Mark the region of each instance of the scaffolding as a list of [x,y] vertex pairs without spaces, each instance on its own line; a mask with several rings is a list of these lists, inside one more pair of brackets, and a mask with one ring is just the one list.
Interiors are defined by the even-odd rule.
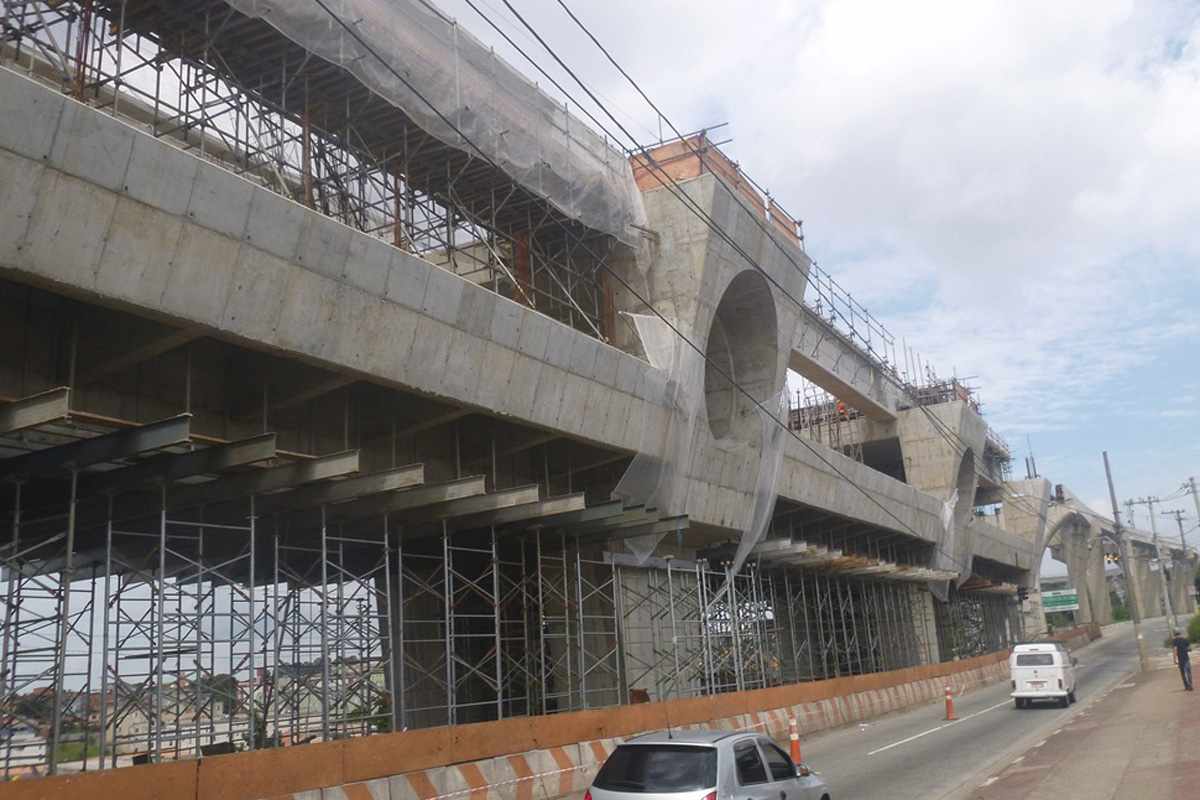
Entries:
[[[585,226],[559,207],[571,204],[553,194],[559,183],[548,180],[517,182],[462,142],[450,146],[427,132],[404,111],[367,87],[352,73],[287,38],[262,19],[244,15],[222,0],[77,0],[73,2],[5,1],[0,19],[0,59],[74,97],[272,191],[602,340],[610,339],[616,322],[611,293],[603,266],[629,251],[613,234]],[[560,108],[563,119],[554,123],[577,148],[564,147],[567,170],[586,148],[605,150]],[[601,171],[629,174],[623,158],[617,154]]]
[[[912,630],[921,582],[938,577],[886,532],[822,519],[788,541],[790,560],[753,557],[740,572],[701,551],[637,561],[622,552],[622,540],[652,528],[684,538],[689,520],[606,499],[627,454],[584,449],[586,462],[556,456],[544,430],[498,449],[495,436],[461,436],[465,410],[421,402],[406,429],[390,407],[368,423],[347,376],[289,367],[280,386],[264,376],[246,399],[222,388],[212,406],[193,396],[193,347],[183,352],[182,380],[147,405],[185,412],[153,423],[83,412],[67,398],[76,388],[79,328],[48,362],[69,361],[64,389],[13,401],[24,409],[62,408],[19,428],[1,429],[0,481],[0,516],[9,535],[0,547],[0,731],[32,730],[0,740],[2,777],[178,759],[409,729],[607,707],[633,700],[702,696],[912,666],[932,658]],[[0,25],[0,60],[169,143],[395,248],[422,258],[600,339],[612,337],[615,314],[603,267],[628,253],[617,232],[583,225],[550,197],[428,131],[339,66],[220,0],[91,0],[6,3]],[[895,339],[818,271],[817,310],[895,370]],[[806,430],[861,461],[861,444],[844,437],[835,401],[814,395],[794,411]],[[952,644],[965,624],[979,643],[1001,642],[997,621],[956,596],[936,624]],[[315,397],[342,390],[334,432],[317,429]],[[542,475],[517,467],[501,482],[497,464],[517,453],[536,454]],[[363,437],[385,439],[391,461],[370,464],[359,450]],[[418,434],[451,424],[446,450],[418,441]],[[221,350],[222,370],[265,364]],[[222,438],[196,430],[201,415],[220,419]],[[261,391],[261,430],[247,438],[243,421],[256,415]],[[412,464],[399,460],[399,440],[411,442]],[[398,397],[380,394],[367,399],[387,409]],[[25,395],[27,363],[22,355],[19,395]]]
[[857,409],[849,406],[819,386],[801,377],[800,386],[789,395],[788,421],[791,429],[841,453],[859,462],[863,462],[863,443],[861,439],[861,423],[854,422],[863,418],[863,414]]
[[[914,608],[928,569],[865,557],[828,524],[821,547],[774,538],[737,574],[726,561],[654,557],[644,561],[614,550],[610,538],[659,520],[657,512],[613,502],[587,507],[582,494],[543,499],[537,486],[488,491],[482,476],[427,483],[421,464],[362,473],[356,450],[297,461],[279,456],[273,435],[203,447],[192,436],[190,415],[89,436],[0,460],[0,478],[12,488],[6,511],[11,537],[1,549],[3,614],[0,716],[8,727],[34,713],[48,720],[41,748],[7,737],[0,745],[4,776],[58,772],[66,761],[83,770],[367,735],[378,732],[608,707],[633,700],[692,697],[902,668],[928,662],[916,632]],[[1010,639],[1004,598],[958,592],[936,610],[939,651],[944,660],[1002,648]],[[682,531],[687,519],[668,521]]]

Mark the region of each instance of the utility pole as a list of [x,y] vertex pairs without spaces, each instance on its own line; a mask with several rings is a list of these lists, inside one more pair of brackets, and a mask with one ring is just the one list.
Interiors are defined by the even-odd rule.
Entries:
[[[1200,493],[1197,489],[1197,482],[1195,477],[1189,477],[1186,485],[1193,498],[1196,510],[1198,524],[1200,524]],[[1183,543],[1185,558],[1187,554],[1186,543]]]
[[[1198,523],[1200,521],[1200,492],[1197,491],[1197,483],[1195,477],[1190,477],[1183,487],[1192,495],[1196,510]],[[1186,555],[1186,543],[1184,543],[1185,553]],[[1182,529],[1181,536],[1182,538]]]
[[1157,562],[1163,599],[1172,631],[1177,628],[1177,621],[1172,602],[1158,537],[1156,516],[1154,507],[1156,503],[1160,502],[1157,497],[1146,497],[1134,502],[1135,505],[1147,505],[1151,527],[1153,544],[1155,552],[1155,561]]
[[1149,666],[1145,643],[1142,635],[1140,612],[1130,566],[1131,550],[1124,540],[1119,508],[1115,493],[1107,451],[1102,453],[1114,519],[1114,532],[1126,587],[1126,598],[1132,617],[1136,642],[1138,647],[1140,672],[1148,671]]
[[1163,516],[1173,517],[1176,519],[1179,530],[1181,543],[1184,549],[1185,554],[1186,556],[1186,539],[1183,524],[1184,512],[1179,510],[1161,512]]

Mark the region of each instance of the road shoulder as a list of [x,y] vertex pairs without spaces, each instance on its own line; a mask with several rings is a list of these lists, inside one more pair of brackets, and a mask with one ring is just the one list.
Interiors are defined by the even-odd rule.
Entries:
[[1018,800],[1040,797],[1129,800],[1151,797],[1167,800],[1196,797],[1200,779],[1200,694],[1184,692],[1175,669],[1160,669],[1129,677],[1102,693],[1091,707],[1083,710],[1042,742],[1027,749],[1009,765],[964,795],[972,800]]

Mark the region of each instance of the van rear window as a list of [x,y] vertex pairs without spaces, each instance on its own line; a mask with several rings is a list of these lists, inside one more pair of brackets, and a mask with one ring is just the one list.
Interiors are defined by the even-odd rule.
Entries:
[[1025,654],[1018,654],[1016,658],[1016,665],[1024,667],[1047,666],[1053,666],[1054,663],[1053,654],[1049,653],[1029,653]]

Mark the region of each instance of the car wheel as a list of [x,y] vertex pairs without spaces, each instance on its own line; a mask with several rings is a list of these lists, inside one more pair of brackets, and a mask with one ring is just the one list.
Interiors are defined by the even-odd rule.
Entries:
[[1015,698],[1014,701],[1016,709],[1024,709],[1024,702],[1022,698]]
[[1070,695],[1060,698],[1060,703],[1061,707],[1065,708],[1069,707],[1070,703]]
[[1076,703],[1077,701],[1076,695],[1073,689],[1068,696],[1069,703],[1072,704]]

